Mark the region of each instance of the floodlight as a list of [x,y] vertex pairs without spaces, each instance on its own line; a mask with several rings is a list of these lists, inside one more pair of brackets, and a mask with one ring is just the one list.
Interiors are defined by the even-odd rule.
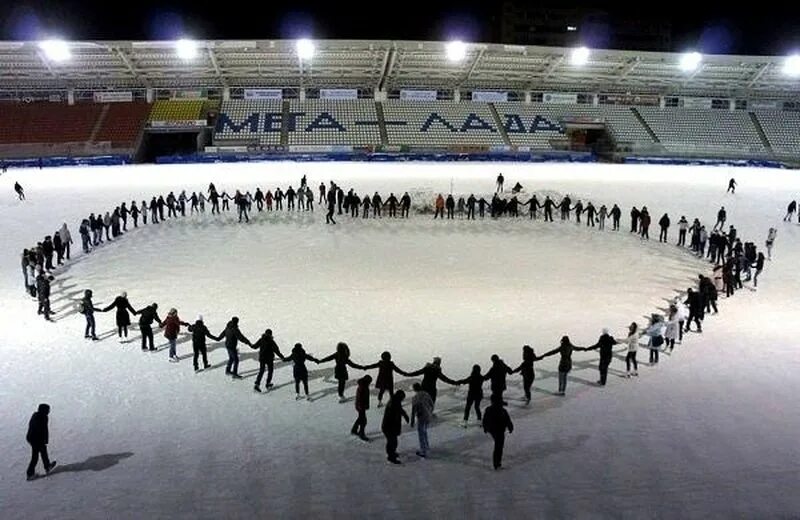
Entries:
[[187,39],[181,39],[176,41],[175,45],[176,53],[179,58],[183,60],[193,60],[197,55],[197,44],[195,41]]
[[312,59],[315,53],[315,45],[311,40],[307,39],[301,39],[296,42],[296,47],[298,58],[301,60],[308,60]]
[[62,40],[46,40],[39,43],[39,47],[48,59],[55,62],[61,62],[70,59],[71,55],[68,43]]
[[465,58],[466,54],[466,45],[461,41],[452,41],[447,44],[446,50],[447,56],[449,60],[454,62],[461,61]]
[[695,70],[700,64],[702,60],[702,55],[697,52],[689,52],[682,55],[679,63],[681,70],[689,72]]
[[587,63],[590,55],[590,50],[586,47],[581,47],[573,49],[570,60],[571,64],[579,66],[583,65]]
[[800,75],[800,55],[795,54],[787,57],[784,63],[783,72],[788,75],[792,76],[796,76]]

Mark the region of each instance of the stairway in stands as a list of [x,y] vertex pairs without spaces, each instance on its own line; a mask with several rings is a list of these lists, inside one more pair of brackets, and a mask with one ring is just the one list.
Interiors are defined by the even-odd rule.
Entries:
[[643,117],[636,107],[630,107],[631,110],[640,123],[645,129],[655,143],[660,143],[660,139],[658,137]]
[[767,137],[759,120],[754,112],[748,112],[749,116],[756,130],[765,149],[769,152],[773,152],[772,146]]

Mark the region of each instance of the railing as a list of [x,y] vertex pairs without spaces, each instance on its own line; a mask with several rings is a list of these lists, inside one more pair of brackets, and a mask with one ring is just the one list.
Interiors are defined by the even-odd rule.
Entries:
[[35,157],[104,155],[112,152],[112,143],[108,141],[96,143],[75,142],[67,143],[34,143],[12,144],[0,144],[0,157],[7,158],[26,158]]

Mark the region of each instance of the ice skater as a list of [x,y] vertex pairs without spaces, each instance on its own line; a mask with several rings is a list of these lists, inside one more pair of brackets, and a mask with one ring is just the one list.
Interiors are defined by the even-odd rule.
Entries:
[[199,315],[194,324],[189,325],[188,329],[192,334],[193,360],[193,366],[195,373],[201,370],[199,366],[199,358],[202,357],[203,369],[209,369],[210,365],[207,358],[207,351],[206,338],[211,339],[218,342],[222,340],[222,336],[216,336],[212,335],[207,327],[204,323],[203,316]]
[[178,362],[179,360],[176,350],[177,342],[177,337],[180,331],[180,326],[189,326],[190,324],[181,320],[175,308],[171,308],[163,321],[161,322],[159,326],[164,329],[164,335],[168,342],[169,346],[169,362]]
[[273,337],[273,333],[271,329],[266,329],[264,334],[250,347],[259,351],[259,371],[254,384],[254,390],[261,393],[260,384],[266,368],[267,376],[265,387],[268,390],[273,387],[272,381],[275,355],[283,361],[285,359]]
[[100,309],[95,308],[92,301],[93,291],[88,289],[84,291],[84,295],[78,305],[78,309],[79,313],[84,315],[86,321],[85,334],[84,339],[91,339],[94,341],[98,340],[96,333],[96,325],[94,313]]
[[107,312],[116,308],[115,319],[118,331],[118,337],[120,343],[126,342],[128,337],[128,328],[131,323],[129,312],[135,315],[137,314],[136,312],[129,302],[126,292],[122,292],[110,305],[100,310],[100,312]]
[[661,347],[664,343],[663,331],[664,329],[663,318],[659,315],[653,314],[650,320],[650,324],[646,330],[644,335],[648,336],[649,358],[649,362],[651,366],[659,363],[659,354]]
[[543,354],[542,358],[559,353],[560,357],[558,368],[558,390],[557,395],[564,396],[565,394],[567,383],[567,377],[572,368],[572,354],[576,347],[571,342],[568,336],[564,335],[562,338],[559,347],[556,348],[547,353]]
[[419,450],[415,453],[422,458],[427,458],[428,452],[430,448],[428,437],[428,428],[433,418],[433,402],[429,394],[423,390],[420,383],[413,383],[414,396],[412,398],[412,404],[410,425],[413,429],[416,421],[419,444]]
[[51,282],[54,278],[50,275],[40,270],[36,278],[36,286],[38,302],[38,314],[44,316],[45,321],[52,321],[50,317],[52,313],[50,303]]
[[323,358],[319,359],[318,363],[321,364],[331,361],[335,361],[334,376],[337,381],[337,392],[340,402],[345,402],[344,392],[345,386],[349,377],[347,366],[364,371],[365,367],[354,363],[350,358],[350,350],[347,344],[343,342],[339,342],[336,347],[336,351],[332,354]]
[[402,430],[402,419],[409,423],[409,418],[402,406],[403,401],[405,398],[405,392],[399,389],[391,398],[384,411],[381,430],[386,439],[386,446],[387,460],[394,464],[401,464],[397,451],[398,445],[398,439]]
[[355,401],[355,408],[357,412],[357,418],[351,429],[351,434],[357,436],[363,441],[368,442],[371,440],[365,435],[365,429],[367,422],[366,412],[370,406],[370,395],[369,386],[372,381],[372,377],[368,374],[358,380]]
[[676,305],[672,304],[669,308],[666,322],[666,326],[664,330],[664,338],[667,350],[668,348],[671,353],[674,350],[675,343],[679,336],[679,331],[681,327],[680,313]]
[[481,369],[480,365],[474,364],[470,376],[457,382],[460,384],[468,384],[468,389],[462,427],[466,428],[468,424],[471,409],[474,407],[477,420],[481,421],[481,402],[483,398],[483,389],[484,377],[481,373]]
[[26,199],[23,187],[17,182],[15,182],[14,187],[14,191],[15,191],[17,195],[19,200],[23,201],[26,200]]
[[491,357],[492,366],[491,367],[484,377],[484,379],[490,381],[490,387],[493,395],[496,394],[502,396],[506,389],[506,376],[513,373],[511,368],[507,366],[503,360],[495,353]]
[[440,192],[435,200],[435,210],[434,221],[437,217],[443,219],[444,219],[444,213],[445,201],[443,196]]
[[162,321],[157,313],[158,303],[152,303],[152,304],[141,309],[135,312],[139,315],[139,319],[138,323],[141,335],[141,350],[154,352],[156,350],[154,346],[154,340],[152,328],[153,323],[156,322],[161,325]]
[[408,373],[408,377],[414,377],[422,375],[422,387],[430,396],[435,406],[438,391],[436,382],[440,380],[451,385],[458,385],[458,382],[451,379],[444,375],[441,370],[441,357],[434,357],[431,363],[426,364],[422,369]]
[[48,454],[47,447],[49,440],[49,427],[48,427],[50,408],[48,404],[43,403],[39,405],[37,411],[33,413],[29,422],[26,440],[31,448],[31,458],[26,473],[28,481],[36,479],[35,470],[39,460],[40,456],[46,473],[49,474],[57,464],[57,460],[50,461]]
[[794,214],[797,208],[797,202],[793,199],[789,204],[788,206],[786,215],[783,220],[785,222],[791,222]]
[[600,376],[597,384],[601,386],[605,386],[607,382],[608,369],[610,365],[613,355],[613,346],[619,343],[610,334],[608,328],[603,328],[602,333],[595,345],[590,346],[582,349],[586,351],[598,349],[600,358],[598,367]]
[[293,376],[296,394],[296,400],[301,400],[300,389],[300,385],[302,382],[306,400],[308,397],[308,371],[305,363],[308,361],[319,362],[316,358],[306,353],[301,343],[296,343],[294,346],[290,355],[285,357],[284,360],[293,363]]
[[689,316],[686,322],[685,332],[689,332],[691,329],[691,321],[695,322],[698,333],[702,333],[702,322],[704,318],[704,307],[705,307],[702,295],[691,288],[687,288],[687,298],[684,302],[684,304],[689,306]]
[[668,236],[667,238],[668,229],[670,226],[670,221],[669,217],[666,212],[659,221],[660,231],[659,242],[667,243]]
[[523,380],[523,387],[526,405],[530,404],[531,398],[531,388],[535,379],[534,362],[539,360],[542,358],[537,358],[533,349],[530,345],[524,345],[522,349],[522,362],[517,368],[512,371],[512,374],[517,373],[521,373]]
[[776,228],[771,227],[768,232],[768,235],[765,243],[768,255],[768,260],[772,260],[772,250],[776,237],[777,232]]
[[485,411],[483,419],[483,426],[484,432],[491,435],[494,441],[493,458],[493,466],[496,471],[502,468],[502,460],[504,448],[506,431],[511,434],[514,428],[510,417],[504,406],[503,400],[500,396],[492,395],[491,400],[491,404]]
[[757,281],[759,276],[763,270],[764,266],[764,256],[763,252],[759,252],[756,260],[752,265],[756,270],[753,279],[754,287],[757,287]]
[[504,192],[504,177],[502,173],[499,173],[496,180],[496,193],[500,193]]
[[328,210],[326,216],[326,224],[336,224],[336,223],[333,217],[336,207],[336,190],[332,189],[328,192],[327,196]]
[[723,229],[726,219],[727,214],[723,205],[717,213],[717,220],[713,228],[715,231],[718,227],[721,231]]
[[[627,345],[626,364],[626,377],[638,376],[638,367],[637,358],[636,358],[639,346],[639,339],[642,334],[636,322],[632,322],[628,329],[628,336],[623,339],[616,339],[616,342]],[[633,367],[633,371],[631,371],[631,364]]]
[[225,345],[228,355],[228,362],[226,366],[226,375],[230,375],[234,379],[243,379],[238,373],[239,358],[238,349],[238,343],[241,342],[249,346],[253,345],[242,333],[239,328],[239,318],[235,316],[226,324],[225,329],[218,335],[225,338]]
[[734,178],[729,179],[728,187],[726,193],[730,192],[731,193],[735,194],[735,190],[737,184]]
[[378,408],[383,406],[382,400],[385,392],[392,396],[394,389],[394,373],[396,372],[408,378],[409,374],[397,367],[391,358],[391,354],[385,350],[381,355],[381,359],[373,365],[368,365],[363,368],[366,370],[377,368],[378,372],[375,387],[378,391]]

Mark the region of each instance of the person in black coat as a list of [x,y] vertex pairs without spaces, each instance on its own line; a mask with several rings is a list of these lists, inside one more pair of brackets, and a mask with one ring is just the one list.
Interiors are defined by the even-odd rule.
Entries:
[[571,342],[568,336],[563,336],[560,343],[560,346],[543,355],[542,358],[556,354],[560,355],[558,370],[559,386],[557,395],[564,396],[567,384],[567,376],[572,367],[572,353],[576,348]]
[[388,392],[390,398],[394,391],[394,380],[393,376],[395,372],[404,376],[409,377],[408,373],[398,368],[391,359],[391,355],[387,350],[381,354],[381,360],[374,364],[364,366],[365,370],[377,368],[378,372],[375,387],[379,391],[378,396],[378,407],[383,407],[382,401],[384,393]]
[[483,398],[483,385],[485,378],[481,373],[481,369],[480,365],[475,364],[469,377],[458,381],[459,384],[468,384],[467,400],[464,412],[463,427],[466,428],[468,423],[471,408],[474,406],[477,418],[480,422],[482,416],[481,413],[480,404]]
[[607,379],[608,368],[612,359],[613,353],[612,347],[618,343],[609,333],[608,329],[604,328],[596,344],[580,350],[590,350],[599,349],[600,358],[599,365],[600,378],[597,384],[605,386]]
[[[326,223],[329,224],[336,224],[336,223],[333,217],[335,211],[336,205],[336,194],[337,192],[334,188],[328,191],[327,197],[328,211],[326,215]],[[339,213],[341,214],[341,210]]]
[[689,316],[686,322],[686,332],[690,332],[690,326],[693,319],[695,321],[697,328],[697,332],[702,332],[702,321],[704,317],[704,304],[702,294],[693,290],[691,287],[687,291],[687,298],[684,303],[689,306]]
[[667,232],[670,225],[670,220],[666,212],[659,221],[660,230],[660,234],[659,241],[662,242],[667,242]]
[[204,323],[202,315],[199,315],[195,323],[188,326],[188,330],[192,333],[193,357],[193,364],[195,372],[200,371],[198,359],[201,355],[204,367],[207,370],[210,366],[207,359],[207,353],[206,338],[216,341],[221,341],[223,337],[212,335]]
[[423,376],[421,384],[423,390],[430,395],[434,405],[435,405],[437,394],[437,381],[441,380],[446,383],[452,385],[457,385],[458,382],[447,377],[441,371],[441,358],[435,356],[431,363],[426,364],[426,366],[416,371],[408,373],[408,377]]
[[493,461],[493,466],[496,471],[502,467],[502,460],[506,430],[509,434],[513,432],[513,424],[509,415],[503,406],[503,399],[498,395],[492,395],[491,400],[491,404],[485,411],[483,422],[483,426],[484,432],[490,434],[494,440]]
[[43,271],[40,271],[36,278],[36,284],[38,303],[38,315],[44,315],[44,320],[51,321],[50,314],[51,316],[50,299],[51,285],[50,283],[54,278]]
[[53,261],[54,247],[51,236],[47,235],[42,243],[42,252],[44,256],[46,262],[45,266],[48,271],[53,270]]
[[142,335],[141,338],[141,349],[144,351],[148,350],[147,343],[149,342],[149,351],[155,351],[152,327],[154,321],[161,325],[162,321],[157,313],[158,304],[152,302],[152,304],[134,313],[140,315],[138,324]]
[[228,355],[228,362],[226,368],[226,375],[231,375],[232,379],[239,379],[243,378],[238,373],[239,356],[238,351],[238,343],[241,342],[252,347],[252,344],[241,332],[239,328],[239,318],[234,316],[227,324],[225,328],[218,336],[225,338],[225,345]]
[[537,358],[533,349],[528,345],[523,346],[522,361],[520,365],[510,373],[521,373],[523,380],[523,387],[526,399],[526,405],[530,403],[531,397],[531,388],[535,378],[534,362],[543,358]]
[[369,442],[370,440],[365,433],[365,429],[367,422],[366,412],[370,406],[370,399],[369,386],[372,381],[372,377],[367,374],[358,380],[358,384],[355,401],[355,408],[357,412],[357,418],[351,429],[351,434],[357,436],[362,440]]
[[492,365],[491,367],[484,377],[484,380],[491,380],[490,387],[493,395],[498,395],[502,396],[507,387],[506,382],[506,376],[512,374],[512,369],[505,364],[499,357],[499,356],[495,354],[491,356]]
[[116,323],[118,330],[118,336],[121,342],[124,335],[127,340],[128,334],[128,328],[131,324],[129,312],[136,315],[137,313],[128,301],[126,292],[122,292],[120,296],[116,297],[114,301],[108,306],[102,309],[101,312],[106,312],[116,308]]
[[713,307],[713,311],[716,315],[718,311],[716,303],[718,296],[718,292],[712,280],[709,278],[699,274],[699,290],[703,298],[705,310],[706,313],[710,313]]
[[348,345],[343,342],[339,342],[334,353],[326,357],[319,359],[318,363],[322,364],[331,361],[335,362],[334,376],[338,383],[337,392],[341,402],[344,402],[344,389],[349,376],[347,369],[348,365],[356,369],[364,370],[366,367],[354,363],[350,358],[350,351]]
[[631,218],[631,226],[630,233],[637,233],[639,229],[639,220],[641,213],[634,205],[631,210],[630,214]]
[[[409,194],[406,191],[400,200],[401,208],[401,218],[408,218],[411,204],[411,199]],[[474,214],[473,217],[474,220]]]
[[447,212],[447,219],[452,219],[454,218],[453,213],[455,205],[455,202],[453,197],[451,193],[446,197],[445,205]]
[[402,430],[402,419],[409,423],[409,418],[402,406],[402,403],[405,398],[405,392],[399,389],[391,398],[385,409],[382,424],[382,432],[386,439],[386,446],[387,460],[394,464],[401,464],[397,452],[398,442],[398,438]]
[[265,387],[268,389],[273,387],[272,381],[274,366],[274,359],[276,355],[282,360],[286,360],[285,359],[274,339],[273,334],[271,329],[266,329],[265,333],[250,347],[259,350],[259,371],[254,386],[255,392],[261,392],[260,384],[266,368],[267,374],[267,378]]
[[35,469],[41,456],[42,461],[46,472],[49,473],[58,464],[54,459],[51,463],[48,456],[47,445],[49,442],[49,433],[48,422],[50,407],[48,404],[40,404],[37,411],[33,413],[29,423],[26,439],[31,447],[31,459],[27,471],[27,479],[32,480],[35,476]]
[[293,362],[293,375],[297,400],[301,399],[299,391],[300,383],[302,383],[304,388],[306,398],[308,398],[308,373],[306,365],[306,361],[312,361],[319,364],[319,360],[306,353],[301,343],[296,343],[294,346],[290,355],[284,358],[284,361]]

